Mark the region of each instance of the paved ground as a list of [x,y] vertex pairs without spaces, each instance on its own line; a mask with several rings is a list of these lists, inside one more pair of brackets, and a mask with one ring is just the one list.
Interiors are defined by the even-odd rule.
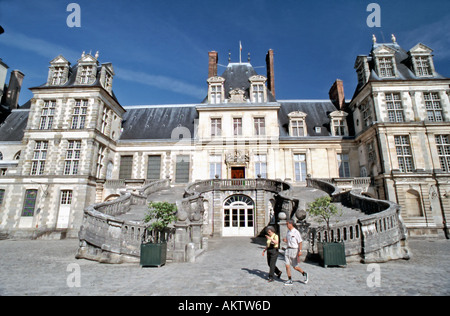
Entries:
[[[367,271],[368,266],[360,264],[349,264],[347,268],[331,268],[325,269],[313,263],[302,263],[303,268],[310,274],[310,284],[303,284],[301,275],[295,274],[294,286],[286,287],[280,280],[269,284],[266,280],[268,270],[265,259],[261,256],[262,250],[261,241],[249,238],[211,239],[209,251],[201,256],[195,264],[169,264],[161,268],[140,268],[138,264],[107,265],[85,260],[75,260],[74,256],[78,244],[78,240],[46,241],[0,241],[0,295],[162,295],[171,296],[240,295],[244,296],[293,295],[299,296],[312,295],[450,295],[450,242],[445,240],[410,240],[410,247],[414,255],[413,259],[406,261],[397,261],[379,265],[380,271],[380,287],[369,287],[366,280],[377,281],[373,278],[375,270]],[[284,271],[281,259],[277,265]],[[281,279],[286,279],[285,272]]]

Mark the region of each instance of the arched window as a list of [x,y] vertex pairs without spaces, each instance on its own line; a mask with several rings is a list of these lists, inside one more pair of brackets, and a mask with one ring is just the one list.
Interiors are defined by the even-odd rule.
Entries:
[[226,199],[224,203],[223,214],[223,236],[254,236],[255,232],[254,209],[254,201],[250,197],[243,195],[233,195]]

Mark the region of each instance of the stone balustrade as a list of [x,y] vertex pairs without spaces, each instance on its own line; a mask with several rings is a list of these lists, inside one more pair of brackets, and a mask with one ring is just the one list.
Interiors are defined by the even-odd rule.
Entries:
[[142,222],[127,221],[118,219],[117,216],[127,213],[132,205],[145,205],[147,202],[147,196],[164,188],[168,188],[170,184],[170,180],[162,180],[148,183],[138,191],[139,193],[120,191],[121,196],[115,200],[111,201],[94,204],[87,207],[84,212],[83,222],[79,234],[80,245],[76,257],[86,259],[107,263],[139,262],[140,254],[140,245],[147,237],[147,225]]
[[[400,206],[389,201],[377,200],[361,195],[361,189],[355,189],[345,192],[326,181],[308,178],[307,185],[327,192],[332,198],[334,202],[339,202],[346,207],[360,210],[366,215],[361,217],[350,220],[337,223],[331,226],[329,231],[324,227],[313,227],[309,229],[310,253],[314,254],[318,253],[317,242],[344,242],[346,247],[346,255],[349,261],[361,261],[365,263],[378,262],[383,262],[398,259],[409,259],[411,255],[407,245],[407,231],[400,214]],[[357,187],[360,183],[355,182]]]

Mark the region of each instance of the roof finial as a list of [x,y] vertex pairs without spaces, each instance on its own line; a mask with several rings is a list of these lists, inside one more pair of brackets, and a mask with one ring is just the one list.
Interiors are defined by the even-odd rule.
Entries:
[[229,64],[231,61],[231,52],[229,52],[228,55],[229,55],[228,60]]
[[99,51],[96,51],[95,58],[98,59],[99,57]]
[[250,54],[251,55],[249,51],[248,56],[248,60],[249,64],[251,60]]
[[85,57],[85,52],[84,50],[81,56],[82,58]]
[[377,39],[374,33],[372,37],[373,44],[376,44],[377,43]]
[[396,44],[397,42],[397,40],[394,34],[393,33],[391,38],[393,43]]

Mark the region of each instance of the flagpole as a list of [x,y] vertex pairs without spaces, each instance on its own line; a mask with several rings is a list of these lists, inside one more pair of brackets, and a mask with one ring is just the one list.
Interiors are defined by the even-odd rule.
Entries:
[[241,65],[242,61],[242,57],[241,59],[242,51],[242,45],[240,40],[240,44],[239,59]]

